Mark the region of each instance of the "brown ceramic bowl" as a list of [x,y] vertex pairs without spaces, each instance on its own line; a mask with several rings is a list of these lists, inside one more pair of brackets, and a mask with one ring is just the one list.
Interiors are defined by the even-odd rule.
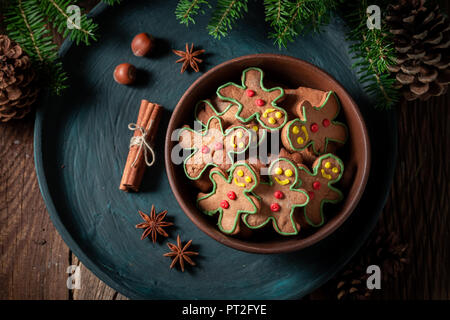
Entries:
[[[350,96],[340,84],[325,72],[311,64],[293,57],[271,54],[255,54],[232,59],[217,66],[208,71],[190,86],[178,103],[171,117],[166,135],[165,156],[166,170],[171,188],[179,204],[188,217],[203,231],[214,239],[227,246],[244,251],[258,253],[278,253],[295,251],[312,245],[334,232],[351,215],[362,195],[369,175],[370,157],[369,139],[364,121],[356,104]],[[185,177],[182,165],[175,165],[171,160],[172,149],[177,142],[171,140],[172,131],[186,124],[192,125],[194,107],[197,101],[213,96],[219,86],[229,81],[240,83],[241,72],[248,67],[258,67],[265,71],[265,79],[278,82],[291,88],[295,88],[301,85],[326,91],[333,90],[339,98],[342,106],[340,116],[346,121],[349,131],[349,139],[346,144],[344,160],[347,185],[344,191],[345,198],[332,216],[328,218],[324,225],[305,237],[301,232],[296,236],[276,236],[242,239],[226,235],[220,232],[216,225],[216,221],[201,212],[196,206],[196,193],[189,180]]]

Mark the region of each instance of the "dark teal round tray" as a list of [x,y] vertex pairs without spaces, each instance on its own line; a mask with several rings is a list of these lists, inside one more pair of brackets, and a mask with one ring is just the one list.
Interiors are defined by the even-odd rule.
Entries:
[[[363,91],[351,66],[343,21],[337,18],[319,35],[309,35],[299,38],[285,50],[279,51],[266,36],[267,30],[256,27],[263,24],[263,13],[260,5],[251,3],[246,20],[239,23],[227,37],[218,42],[206,34],[207,15],[199,18],[197,24],[187,28],[176,21],[172,1],[126,1],[114,7],[98,6],[90,13],[99,25],[99,41],[88,47],[72,45],[68,40],[63,45],[60,52],[65,68],[70,75],[70,87],[62,97],[46,96],[37,113],[35,128],[35,162],[40,188],[52,220],[64,240],[84,265],[106,283],[129,298],[144,299],[289,299],[301,297],[323,284],[339,270],[359,248],[373,228],[386,200],[394,170],[396,155],[396,119],[394,113],[375,111]],[[173,63],[177,58],[170,48],[183,49],[186,41],[206,50],[201,71],[238,56],[255,53],[282,53],[306,60],[325,70],[339,81],[359,104],[370,134],[372,151],[371,172],[365,192],[355,212],[334,234],[310,248],[289,254],[263,255],[245,253],[227,247],[210,238],[196,227],[181,210],[170,189],[164,167],[164,137],[171,112],[184,92],[202,73],[180,73],[181,65]],[[127,194],[118,189],[131,135],[127,128],[127,124],[136,120],[140,102],[143,98],[159,103],[166,108],[158,134],[156,151],[158,159],[155,166],[147,170],[141,192]],[[153,245],[149,239],[140,240],[141,231],[134,226],[141,221],[138,210],[149,212],[153,203],[159,211],[165,209],[177,227],[170,229],[170,237]],[[169,267],[170,259],[162,256],[167,250],[166,241],[174,242],[178,233],[185,240],[193,239],[194,250],[199,251],[198,266],[183,273]],[[149,32],[158,38],[158,50],[153,58],[135,58],[130,49],[130,40],[139,32]],[[129,61],[139,69],[139,82],[129,87],[115,83],[112,76],[115,65]]]

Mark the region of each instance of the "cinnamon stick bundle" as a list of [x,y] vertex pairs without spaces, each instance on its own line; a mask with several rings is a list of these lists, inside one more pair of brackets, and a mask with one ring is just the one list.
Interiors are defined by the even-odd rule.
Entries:
[[[147,165],[146,160],[146,153],[148,153],[145,143],[130,143],[130,147],[127,159],[119,189],[125,191],[138,191]],[[142,130],[146,133],[144,139],[152,148],[161,116],[163,108],[159,105],[142,99],[134,132],[133,139],[142,136]]]

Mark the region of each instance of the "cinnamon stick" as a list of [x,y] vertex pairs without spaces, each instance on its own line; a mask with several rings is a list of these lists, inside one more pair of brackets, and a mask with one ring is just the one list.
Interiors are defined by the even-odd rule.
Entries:
[[[130,146],[119,189],[125,191],[138,191],[147,165],[145,159],[145,153],[149,153],[144,144],[134,144]],[[146,131],[146,140],[149,145],[153,147],[156,134],[159,123],[161,117],[162,109],[160,105],[142,99],[136,124],[138,128],[141,127]],[[137,137],[142,136],[142,131],[138,129],[134,131],[133,137]]]

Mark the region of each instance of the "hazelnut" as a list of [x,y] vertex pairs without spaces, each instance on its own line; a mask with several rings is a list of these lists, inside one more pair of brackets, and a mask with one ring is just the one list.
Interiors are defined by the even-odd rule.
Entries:
[[136,77],[136,68],[132,65],[128,63],[122,63],[117,66],[114,71],[114,80],[120,84],[128,85],[133,83]]
[[132,41],[131,46],[132,51],[135,56],[144,56],[151,52],[154,46],[154,38],[146,33],[140,33],[134,37]]

